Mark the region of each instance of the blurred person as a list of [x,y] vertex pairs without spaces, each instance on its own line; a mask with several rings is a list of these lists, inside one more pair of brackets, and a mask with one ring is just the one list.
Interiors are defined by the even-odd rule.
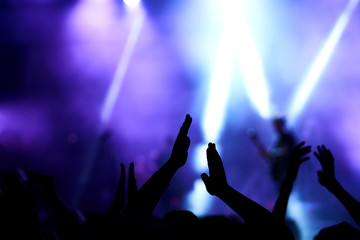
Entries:
[[286,175],[289,164],[291,154],[296,142],[293,134],[287,129],[286,125],[286,121],[285,117],[274,117],[272,120],[272,126],[274,131],[276,135],[276,139],[269,148],[266,148],[259,138],[259,137],[255,129],[248,129],[248,135],[255,145],[258,150],[260,154],[269,164],[269,172],[277,190],[280,191],[281,185]]

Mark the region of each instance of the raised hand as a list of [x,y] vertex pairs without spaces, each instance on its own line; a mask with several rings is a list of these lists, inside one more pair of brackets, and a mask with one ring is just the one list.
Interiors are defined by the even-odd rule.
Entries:
[[120,214],[120,211],[124,208],[126,203],[125,188],[126,175],[125,170],[125,166],[122,162],[121,165],[121,172],[119,181],[117,189],[113,203],[109,210],[109,215],[111,211],[115,211],[114,215],[115,214],[116,215]]
[[252,128],[250,128],[247,130],[247,134],[250,139],[251,139],[258,151],[261,156],[268,160],[271,158],[271,154],[264,145],[261,141],[256,130]]
[[136,180],[134,172],[134,163],[130,163],[129,171],[128,186],[128,201],[130,202],[134,199],[136,194],[137,194],[138,190],[137,183],[136,185]]
[[278,221],[270,212],[255,202],[240,193],[234,189],[228,184],[222,160],[217,151],[214,143],[208,143],[207,156],[209,171],[209,175],[202,173],[201,177],[209,194],[216,196],[231,208],[246,222],[247,226],[253,235],[252,239],[294,239],[290,231],[283,223]]
[[247,134],[248,136],[251,140],[255,140],[255,141],[259,140],[258,134],[256,130],[254,128],[250,128],[247,130]]
[[314,154],[319,161],[322,167],[322,171],[318,171],[319,183],[327,188],[344,206],[348,211],[356,223],[360,226],[360,204],[351,194],[346,191],[336,179],[335,175],[334,164],[334,158],[330,150],[329,150],[323,145],[317,147],[318,152],[314,152]]
[[223,165],[222,160],[217,151],[214,143],[210,143],[209,142],[207,152],[206,150],[208,163],[209,171],[209,176],[205,173],[201,173],[201,177],[205,185],[208,192],[212,195],[219,196],[224,190],[228,185],[225,172]]
[[323,145],[317,147],[318,152],[314,152],[314,154],[319,161],[322,167],[322,171],[318,171],[318,177],[319,183],[327,188],[332,187],[336,182],[334,166],[334,158],[330,150],[329,150]]
[[[108,211],[107,216],[107,222],[111,224],[115,223],[121,211],[125,206],[126,203],[125,184],[126,179],[125,166],[122,162],[121,165],[121,173],[119,181],[117,190],[112,204]],[[131,202],[136,194],[138,190],[137,189],[136,181],[134,173],[134,163],[130,163],[129,171],[128,184],[128,202]]]
[[[172,178],[179,168],[183,166],[186,163],[188,155],[188,149],[190,145],[190,140],[187,134],[192,121],[192,119],[188,113],[182,125],[175,141],[171,155],[168,161],[146,181],[136,194],[132,200],[132,195],[130,190],[129,192],[129,196],[131,200],[122,212],[121,217],[126,221],[128,217],[132,217],[136,216],[138,217],[151,216],[152,213],[163,193],[169,184]],[[129,182],[129,189],[132,182],[130,177]]]
[[190,145],[190,139],[187,135],[192,121],[192,119],[189,114],[187,114],[185,120],[182,125],[180,129],[174,144],[172,152],[170,157],[169,162],[172,163],[179,168],[183,166],[186,163],[188,155],[188,149]]
[[311,152],[311,146],[305,146],[304,147],[305,143],[304,141],[300,143],[294,148],[290,157],[290,161],[287,173],[287,178],[286,180],[290,182],[294,182],[296,178],[300,165],[306,161],[307,161],[311,158],[310,157],[306,157],[307,154]]

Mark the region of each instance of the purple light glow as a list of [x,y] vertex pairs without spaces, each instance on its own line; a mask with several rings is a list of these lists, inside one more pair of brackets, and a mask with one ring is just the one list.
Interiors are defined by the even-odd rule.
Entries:
[[[184,208],[187,195],[195,184],[196,189],[201,189],[194,157],[197,145],[204,143],[203,123],[210,123],[204,117],[207,93],[220,43],[223,22],[218,8],[220,1],[172,1],[160,10],[146,16],[139,38],[134,46],[117,96],[105,125],[100,116],[104,108],[104,103],[129,35],[136,11],[128,11],[125,5],[116,1],[80,1],[64,6],[37,4],[15,4],[0,8],[0,24],[6,28],[6,34],[0,35],[0,77],[2,84],[0,91],[0,143],[4,148],[29,157],[21,161],[13,155],[12,161],[0,163],[1,170],[21,168],[48,173],[54,176],[59,193],[70,206],[72,198],[78,194],[76,187],[83,169],[89,168],[84,182],[91,187],[83,189],[83,201],[79,196],[78,208],[86,212],[105,212],[110,203],[120,174],[120,162],[127,164],[134,161],[139,187],[167,158],[172,147],[162,148],[164,139],[172,145],[185,114],[190,113],[194,119],[190,131],[191,145],[187,164],[174,178],[164,199],[171,199]],[[285,110],[301,82],[299,78],[305,73],[346,5],[347,1],[330,0],[324,1],[274,1],[246,1],[245,10],[248,23],[266,77],[269,90],[269,102],[286,114]],[[323,143],[332,150],[336,158],[336,175],[353,195],[359,200],[360,146],[359,136],[360,70],[358,66],[360,55],[360,12],[356,8],[322,76],[293,128],[298,140],[305,140],[314,147]],[[246,135],[246,129],[255,128],[266,145],[270,145],[273,137],[271,124],[260,117],[248,98],[248,91],[242,83],[240,64],[235,64],[232,70],[233,82],[228,90],[226,110],[222,109],[222,134],[217,136],[229,183],[241,192],[270,209],[276,197],[267,170],[267,165],[260,157]],[[311,238],[321,227],[345,220],[352,221],[337,201],[328,201],[330,195],[317,182],[316,172],[321,167],[313,156],[300,170],[295,190],[297,194],[294,211],[302,208],[310,229],[305,236]],[[205,214],[233,214],[222,203],[215,200]],[[154,214],[161,216],[169,207],[162,202]],[[182,189],[182,197],[178,196],[174,199],[174,189]],[[89,155],[94,159],[93,165],[88,164]],[[145,0],[140,6],[146,8]],[[213,110],[211,103],[208,111]]]
[[144,20],[145,17],[143,12],[139,11],[136,16],[132,25],[130,32],[120,59],[115,71],[111,86],[110,86],[103,105],[101,113],[101,119],[104,124],[108,122],[114,109],[114,106],[118,97],[121,88],[122,82],[124,78],[127,71],[130,60],[139,37]]

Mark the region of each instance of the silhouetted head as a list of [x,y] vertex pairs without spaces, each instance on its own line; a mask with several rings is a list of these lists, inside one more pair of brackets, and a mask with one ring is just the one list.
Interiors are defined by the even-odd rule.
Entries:
[[214,215],[212,216],[208,216],[200,218],[198,230],[202,239],[233,239],[237,238],[242,239],[256,239],[251,237],[251,235],[247,228],[245,224],[242,223],[236,219],[231,217],[220,215]]
[[360,234],[359,230],[356,229],[346,222],[345,221],[338,224],[321,229],[318,234],[314,238],[315,240],[342,239],[360,239]]
[[272,120],[273,127],[275,131],[279,134],[281,134],[285,131],[286,121],[285,117],[281,117],[277,116],[278,117],[274,117]]
[[199,220],[197,216],[192,213],[191,211],[183,210],[173,210],[166,214],[163,219],[163,223],[167,231],[167,232],[172,239],[183,239],[193,235],[197,233],[196,232]]

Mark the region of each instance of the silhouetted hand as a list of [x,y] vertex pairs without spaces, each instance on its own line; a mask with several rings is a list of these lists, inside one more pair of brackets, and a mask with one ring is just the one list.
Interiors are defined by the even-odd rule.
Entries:
[[126,203],[125,188],[126,174],[125,170],[125,166],[122,162],[120,165],[121,167],[121,171],[118,185],[114,200],[111,206],[108,211],[108,215],[112,215],[112,214],[116,215],[120,213],[120,212],[124,207]]
[[[122,219],[126,222],[129,218],[138,217],[149,217],[152,213],[166,188],[169,185],[172,178],[179,168],[183,166],[186,163],[188,155],[188,149],[190,145],[190,140],[187,134],[192,121],[192,119],[188,113],[182,125],[175,141],[171,155],[168,161],[146,181],[136,194],[136,196],[128,203],[124,209],[121,214]],[[129,196],[131,199],[131,195],[129,191]],[[131,184],[131,180],[129,180],[129,184]]]
[[[112,204],[108,211],[107,216],[107,221],[111,223],[115,223],[121,211],[125,206],[126,202],[125,185],[126,177],[125,166],[122,162],[121,165],[121,173],[118,186],[113,203]],[[129,171],[128,184],[128,202],[131,202],[134,198],[138,190],[136,183],[136,181],[134,171],[134,163],[130,163]]]
[[311,152],[311,146],[305,146],[304,147],[305,143],[304,141],[300,143],[294,148],[290,157],[290,161],[287,173],[287,177],[286,180],[290,182],[294,182],[297,176],[298,171],[301,164],[310,159],[310,157],[305,157],[307,154]]
[[208,163],[209,171],[209,176],[205,173],[201,173],[201,177],[204,183],[209,194],[217,196],[221,194],[228,185],[225,172],[223,165],[222,160],[217,151],[214,143],[210,143],[209,142],[207,152],[206,150]]
[[134,199],[136,194],[137,194],[138,190],[137,183],[136,185],[136,180],[134,172],[134,163],[130,163],[129,171],[128,186],[128,201],[130,202]]
[[346,191],[336,179],[335,175],[334,164],[334,158],[330,150],[329,150],[323,145],[317,147],[318,152],[314,152],[314,154],[319,161],[322,167],[322,171],[318,171],[319,183],[327,188],[344,206],[348,211],[356,223],[360,226],[360,204],[351,194]]
[[222,160],[217,151],[214,143],[208,143],[207,158],[209,170],[209,175],[202,173],[201,177],[209,194],[214,195],[221,199],[226,204],[231,208],[244,220],[253,236],[252,239],[294,239],[290,231],[283,223],[278,221],[271,213],[261,206],[234,189],[228,184]]
[[250,139],[251,139],[258,151],[261,156],[268,160],[272,157],[271,154],[261,141],[256,130],[252,128],[250,128],[247,130],[247,134]]
[[255,141],[259,140],[258,134],[256,130],[254,128],[250,128],[247,130],[247,134],[248,136],[251,140],[255,140]]
[[187,114],[184,122],[181,127],[174,144],[173,148],[169,161],[169,163],[173,164],[178,168],[182,167],[186,162],[187,161],[188,153],[188,149],[190,145],[190,139],[187,135],[192,121],[192,119],[189,114]]
[[319,183],[327,188],[332,187],[336,182],[334,167],[334,158],[330,150],[329,150],[323,145],[317,147],[318,153],[314,151],[314,154],[318,160],[319,160],[322,167],[322,171],[317,171]]

